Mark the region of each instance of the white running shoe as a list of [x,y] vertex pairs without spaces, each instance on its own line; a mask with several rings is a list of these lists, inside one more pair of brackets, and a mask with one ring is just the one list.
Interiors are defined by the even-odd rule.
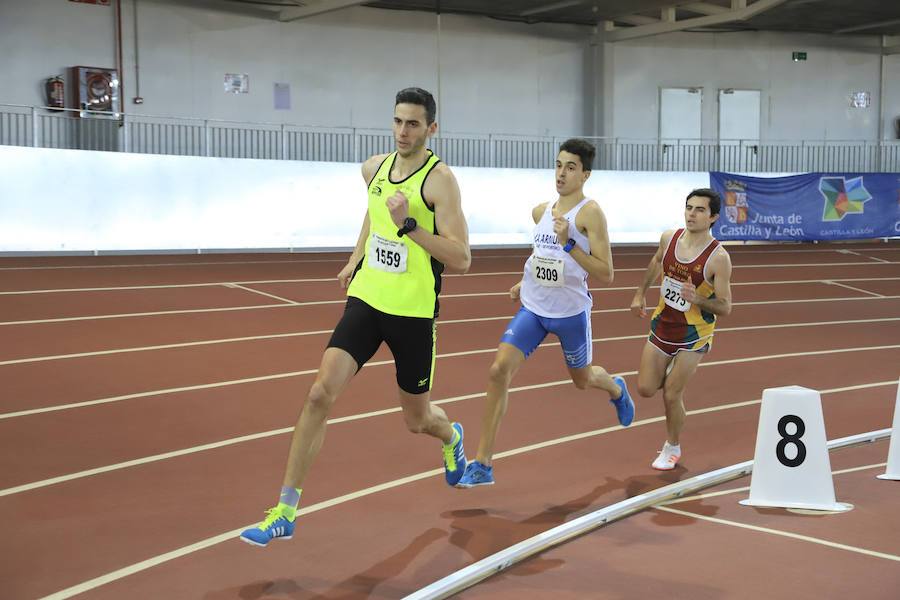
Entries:
[[681,451],[680,446],[672,446],[667,441],[660,452],[659,456],[655,459],[651,465],[653,469],[665,471],[674,469],[681,456]]

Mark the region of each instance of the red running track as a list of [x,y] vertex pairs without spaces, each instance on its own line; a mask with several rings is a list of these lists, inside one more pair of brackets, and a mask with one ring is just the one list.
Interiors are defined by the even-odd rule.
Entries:
[[[345,255],[245,255],[1,259],[0,269],[0,375],[4,390],[0,414],[0,583],[0,597],[18,598],[399,598],[480,558],[582,514],[667,483],[752,458],[761,392],[764,388],[797,383],[822,391],[828,439],[890,427],[900,361],[900,244],[733,246],[735,310],[720,322],[715,345],[687,391],[688,417],[682,466],[665,475],[648,468],[664,437],[661,399],[641,400],[633,427],[622,430],[605,398],[573,388],[552,339],[519,372],[498,441],[497,486],[459,491],[444,485],[436,442],[407,433],[397,409],[393,367],[384,349],[361,372],[335,407],[324,448],[309,477],[295,539],[258,550],[237,541],[235,532],[259,519],[278,492],[291,429],[344,299],[334,277]],[[887,442],[834,453],[834,468],[867,468],[835,475],[837,497],[858,505],[851,513],[823,518],[739,507],[733,494],[651,509],[565,545],[461,594],[465,597],[656,597],[826,597],[854,589],[861,598],[888,598],[900,586],[897,485],[873,479],[887,455]],[[438,331],[437,377],[433,397],[466,426],[469,455],[477,448],[486,374],[503,327],[515,309],[504,293],[520,276],[525,251],[477,251],[470,274],[446,278]],[[616,248],[616,282],[594,293],[595,362],[624,375],[632,386],[648,323],[630,316],[628,304],[652,252],[649,248]],[[789,531],[874,552],[877,556],[786,537],[767,530]],[[756,524],[767,531],[748,530],[730,523]]]

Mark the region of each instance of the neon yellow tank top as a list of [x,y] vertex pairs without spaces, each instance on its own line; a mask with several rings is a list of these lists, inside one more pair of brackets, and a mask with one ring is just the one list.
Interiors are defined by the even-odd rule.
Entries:
[[425,180],[440,160],[430,149],[428,158],[420,168],[402,181],[391,181],[390,175],[397,153],[392,153],[383,161],[368,187],[369,236],[366,242],[365,254],[357,266],[347,295],[357,297],[381,312],[398,316],[433,318],[438,315],[438,297],[441,287],[441,276],[444,266],[408,237],[397,237],[398,226],[392,221],[385,202],[398,190],[402,191],[409,201],[409,215],[417,221],[417,226],[436,234],[434,209],[426,204],[422,193]]

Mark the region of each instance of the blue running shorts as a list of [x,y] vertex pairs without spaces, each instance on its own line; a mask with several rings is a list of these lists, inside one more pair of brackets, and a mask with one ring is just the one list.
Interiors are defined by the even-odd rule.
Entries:
[[524,353],[526,358],[533,352],[549,333],[556,335],[560,341],[567,366],[571,368],[582,368],[592,363],[592,339],[590,315],[589,310],[574,316],[562,318],[554,318],[542,317],[522,307],[509,323],[500,341],[514,346]]

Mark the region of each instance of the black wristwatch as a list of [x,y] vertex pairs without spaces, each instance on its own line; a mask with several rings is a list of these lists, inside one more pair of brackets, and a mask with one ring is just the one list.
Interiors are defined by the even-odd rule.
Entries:
[[407,217],[404,221],[403,227],[398,230],[397,232],[398,238],[413,231],[417,228],[417,221],[411,217]]

